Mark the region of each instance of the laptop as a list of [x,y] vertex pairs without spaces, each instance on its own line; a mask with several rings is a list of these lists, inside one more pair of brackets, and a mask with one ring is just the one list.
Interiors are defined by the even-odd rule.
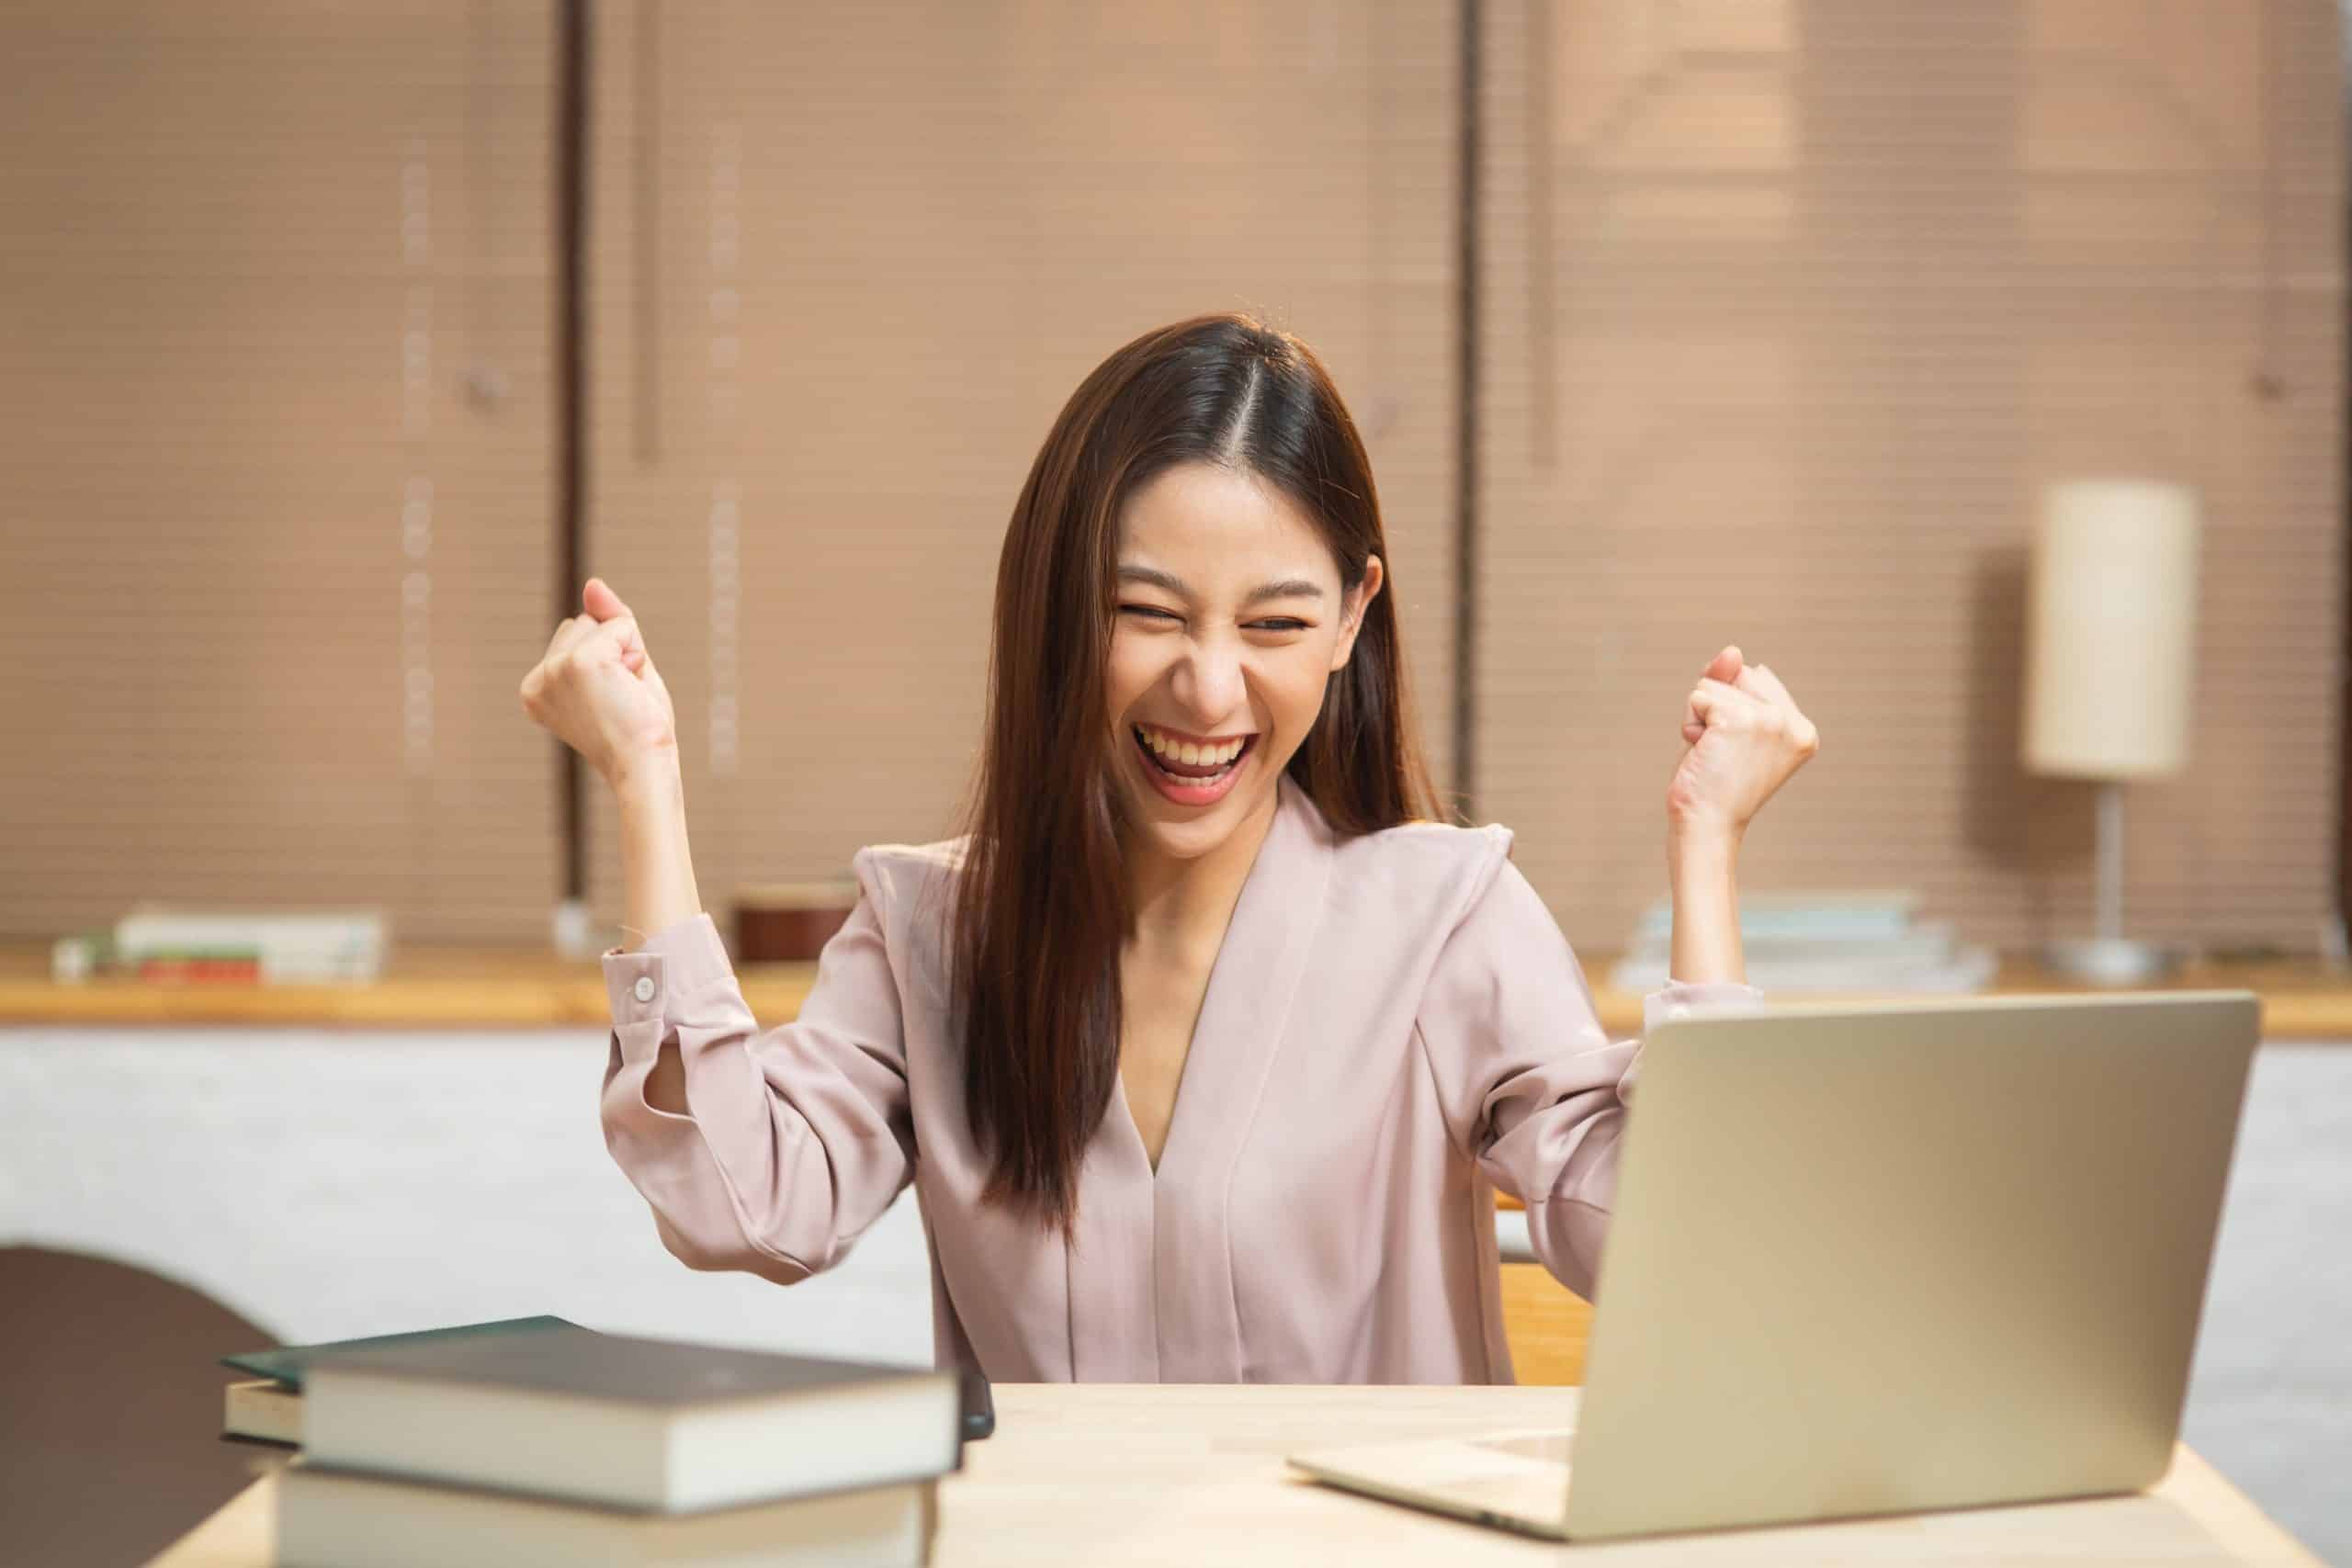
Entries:
[[1663,1023],[1649,1036],[1632,1094],[1613,1216],[1599,1274],[1586,1382],[1569,1429],[1324,1449],[1287,1456],[1298,1470],[1339,1486],[1554,1540],[1585,1540],[2132,1492],[2160,1480],[2171,1459],[2259,1016],[2258,998],[2243,990],[1740,1008]]

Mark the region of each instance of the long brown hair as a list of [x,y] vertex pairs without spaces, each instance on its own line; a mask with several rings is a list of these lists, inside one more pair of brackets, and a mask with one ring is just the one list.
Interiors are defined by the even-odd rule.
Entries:
[[[1296,337],[1238,313],[1214,313],[1178,322],[1135,338],[1090,374],[1062,409],[1022,487],[1001,548],[995,602],[988,716],[952,929],[951,986],[963,1032],[967,1118],[994,1161],[986,1197],[1025,1207],[1069,1235],[1076,1220],[1078,1168],[1115,1089],[1121,1034],[1120,952],[1131,928],[1106,728],[1105,671],[1116,610],[1117,525],[1125,499],[1171,465],[1198,460],[1255,474],[1290,496],[1316,525],[1352,592],[1376,553],[1393,574],[1368,459],[1355,426],[1322,362]],[[1410,724],[1392,590],[1372,599],[1348,663],[1332,676],[1316,722],[1285,770],[1341,836],[1434,818],[1434,795]]]

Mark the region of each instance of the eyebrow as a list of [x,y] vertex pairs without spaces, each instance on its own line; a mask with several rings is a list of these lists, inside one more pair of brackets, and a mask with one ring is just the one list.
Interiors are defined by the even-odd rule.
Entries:
[[[1250,591],[1243,599],[1244,605],[1253,605],[1269,600],[1299,597],[1320,599],[1324,596],[1322,588],[1313,581],[1302,579],[1285,579],[1265,582]],[[1159,587],[1181,598],[1193,598],[1192,592],[1181,579],[1170,573],[1153,568],[1137,565],[1122,565],[1117,571],[1118,580]]]

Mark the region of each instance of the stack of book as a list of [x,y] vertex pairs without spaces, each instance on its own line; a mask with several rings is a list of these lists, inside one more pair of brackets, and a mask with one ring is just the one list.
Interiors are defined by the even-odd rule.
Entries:
[[[956,1373],[600,1334],[553,1319],[526,1319],[305,1351],[299,1392],[277,1385],[276,1422],[302,1450],[277,1476],[278,1561],[290,1565],[467,1564],[894,1564],[927,1562],[936,1525],[937,1478],[960,1467],[963,1429]],[[232,1387],[229,1425],[270,1425],[269,1399]]]
[[329,1354],[461,1337],[534,1332],[579,1326],[557,1315],[538,1315],[464,1324],[310,1345],[254,1349],[220,1356],[220,1364],[254,1376],[228,1386],[225,1393],[223,1437],[234,1441],[298,1448],[302,1441],[300,1397],[309,1366]]
[[[1983,989],[1997,972],[1997,954],[1986,947],[1962,945],[1951,923],[1917,920],[1919,894],[1895,891],[1743,896],[1740,910],[1741,942],[1748,983],[1770,992],[1970,992]],[[1671,955],[1672,902],[1663,899],[1646,909],[1608,981],[1616,989],[1641,995],[1667,984]]]
[[153,981],[263,984],[335,984],[373,982],[381,974],[388,937],[388,917],[380,910],[255,910],[181,908],[141,903],[108,929],[62,938],[52,947],[52,979],[69,982],[104,975]]

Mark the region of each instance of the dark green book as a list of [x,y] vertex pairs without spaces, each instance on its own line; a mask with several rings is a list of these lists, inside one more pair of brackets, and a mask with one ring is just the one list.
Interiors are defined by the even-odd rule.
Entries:
[[557,1329],[576,1329],[580,1326],[555,1315],[539,1315],[433,1328],[305,1346],[260,1349],[220,1357],[221,1364],[258,1376],[273,1379],[298,1391],[302,1388],[306,1371],[314,1359],[334,1352],[481,1336],[518,1334]]

